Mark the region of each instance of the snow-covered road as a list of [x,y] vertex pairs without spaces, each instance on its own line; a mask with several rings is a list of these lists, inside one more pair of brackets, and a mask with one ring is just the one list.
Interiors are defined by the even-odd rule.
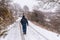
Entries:
[[60,34],[57,38],[57,34],[46,30],[37,26],[31,22],[29,20],[29,25],[27,27],[27,34],[25,35],[23,35],[22,30],[22,26],[21,26],[19,21],[21,20],[19,19],[13,24],[9,26],[11,27],[7,29],[11,29],[8,31],[8,35],[4,38],[1,37],[0,40],[60,40]]
[[0,40],[21,40],[21,35],[20,37],[21,33],[20,35],[20,28],[18,20],[17,22],[13,23],[15,24],[9,25],[11,26],[7,29],[10,31],[7,32],[7,36],[4,37],[6,38],[1,37]]

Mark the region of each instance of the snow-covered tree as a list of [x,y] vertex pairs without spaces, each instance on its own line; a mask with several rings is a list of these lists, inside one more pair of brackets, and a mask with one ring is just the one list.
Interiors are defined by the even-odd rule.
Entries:
[[58,3],[59,5],[60,1],[58,0],[36,0],[38,1],[38,5],[37,5],[39,8],[47,10],[54,9],[54,8],[57,4]]
[[29,10],[29,9],[27,5],[26,4],[23,8],[24,12],[30,11]]

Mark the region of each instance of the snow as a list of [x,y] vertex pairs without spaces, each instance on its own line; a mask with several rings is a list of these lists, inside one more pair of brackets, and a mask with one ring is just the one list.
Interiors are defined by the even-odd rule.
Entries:
[[[29,11],[33,11],[34,7],[36,6],[38,7],[37,10],[43,11],[43,12],[55,12],[56,10],[59,9],[58,5],[60,5],[59,2],[60,2],[60,0],[58,2],[49,2],[50,0],[39,0],[38,2],[37,0],[18,0],[18,1],[17,0],[13,0],[13,3],[16,3],[19,4],[23,8],[25,5],[28,6],[29,9]],[[57,6],[57,9],[55,8]],[[55,1],[56,1],[56,0]],[[36,8],[35,9],[36,9]],[[39,9],[38,8],[39,8]]]
[[19,28],[20,29],[19,25],[19,21],[16,21],[14,24],[10,25],[11,26],[7,29],[9,30],[6,37],[5,38],[1,37],[0,40],[21,40],[20,32]]
[[17,4],[21,5],[22,9],[26,4],[29,8],[31,12],[33,6],[36,5],[37,5],[37,4],[36,0],[17,0],[19,1],[15,0],[14,1],[14,3],[19,3]]
[[38,31],[40,35],[41,35],[49,40],[60,40],[60,34],[58,38],[57,36],[58,34],[47,30],[39,27],[30,22],[30,25],[33,25],[30,27],[32,27],[37,31]]
[[20,23],[19,23],[21,18],[20,18],[16,20],[17,21],[13,23],[15,24],[10,25],[9,29],[8,27],[9,31],[7,32],[8,34],[5,38],[1,37],[0,36],[0,40],[60,40],[60,35],[58,36],[57,37],[58,34],[47,30],[39,27],[40,26],[38,26],[34,24],[30,21],[29,22],[28,20],[29,24],[27,27],[27,34],[25,36],[22,31],[22,27]]
[[45,21],[50,22],[51,20],[47,18],[46,20],[45,18]]

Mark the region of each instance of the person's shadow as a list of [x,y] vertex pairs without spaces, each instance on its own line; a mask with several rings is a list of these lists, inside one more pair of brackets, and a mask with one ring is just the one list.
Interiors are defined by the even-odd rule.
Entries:
[[25,40],[24,33],[23,35],[22,24],[20,28],[21,38],[23,40]]

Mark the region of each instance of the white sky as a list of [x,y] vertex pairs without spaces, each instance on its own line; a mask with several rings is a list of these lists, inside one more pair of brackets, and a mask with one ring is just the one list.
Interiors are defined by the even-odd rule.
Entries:
[[33,5],[37,5],[37,4],[36,0],[14,0],[14,3],[19,3],[17,4],[21,5],[22,9],[24,5],[27,5],[31,11],[32,10]]
[[[38,1],[34,0],[13,0],[15,4],[16,3],[19,4],[23,9],[24,5],[27,5],[28,6],[30,11],[32,11],[34,5],[38,5]],[[55,10],[54,8],[49,6],[50,5],[46,5],[46,7],[45,8],[49,7],[48,8],[50,7],[51,9],[46,10],[46,9],[43,9],[45,5],[42,4],[40,5],[43,5],[42,8],[39,9],[42,11],[49,12],[47,11],[52,12],[50,11],[55,12],[56,8]],[[40,1],[40,3],[41,3],[41,2]]]

